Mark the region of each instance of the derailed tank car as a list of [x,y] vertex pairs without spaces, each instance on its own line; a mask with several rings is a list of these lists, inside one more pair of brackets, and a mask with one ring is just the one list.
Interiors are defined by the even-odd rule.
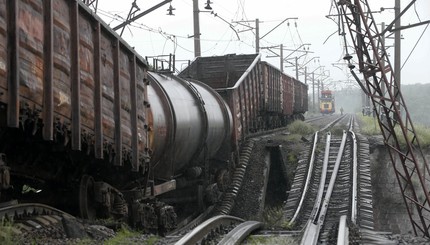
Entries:
[[[150,229],[159,227],[170,229],[174,227],[176,215],[170,205],[158,201],[162,195],[182,188],[187,189],[189,197],[196,197],[198,189],[211,191],[217,167],[210,161],[216,153],[229,145],[231,126],[231,115],[228,108],[217,93],[204,84],[157,74],[148,75],[146,61],[140,56],[99,18],[79,1],[59,0],[44,0],[18,1],[0,0],[0,183],[0,200],[18,199],[22,201],[42,202],[80,215],[85,218],[108,217],[128,217],[131,223]],[[171,196],[164,199],[176,201],[178,197]]]
[[[204,167],[209,170],[209,166],[200,166],[199,163],[210,164],[209,160],[221,149],[228,151],[228,147],[231,136],[232,121],[231,114],[222,98],[213,90],[206,85],[197,81],[188,81],[172,75],[154,73],[150,72],[149,77],[150,84],[148,88],[150,107],[150,116],[149,120],[151,125],[149,141],[152,148],[151,161],[153,165],[154,175],[159,179],[169,179],[184,172],[192,173],[199,176]],[[191,186],[197,182],[190,182]]]

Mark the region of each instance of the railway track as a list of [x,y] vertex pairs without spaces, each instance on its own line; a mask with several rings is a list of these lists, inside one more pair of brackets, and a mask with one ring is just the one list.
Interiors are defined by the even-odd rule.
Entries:
[[[11,224],[10,229],[13,235],[18,235],[23,237],[31,233],[37,232],[39,233],[48,232],[54,228],[51,227],[59,225],[63,227],[63,219],[72,220],[74,219],[74,217],[62,211],[44,204],[34,203],[24,203],[20,204],[15,201],[5,202],[0,204],[0,220],[2,221],[2,225]],[[5,235],[0,232],[0,235],[6,236]]]
[[[337,238],[335,233],[339,230],[338,225],[341,214],[347,214],[347,220],[356,220],[357,225],[364,225],[370,233],[373,228],[373,218],[371,202],[370,177],[370,169],[363,166],[363,162],[369,164],[369,158],[357,157],[355,161],[350,157],[340,156],[339,165],[338,178],[344,181],[336,184],[336,189],[332,191],[332,198],[325,199],[318,195],[319,180],[325,179],[324,190],[326,194],[330,178],[333,174],[338,156],[337,156],[342,144],[348,154],[353,152],[358,155],[367,153],[363,146],[367,146],[368,153],[368,145],[359,143],[362,147],[354,147],[352,143],[355,136],[360,143],[360,136],[353,133],[343,132],[348,140],[342,143],[342,139],[328,132],[319,132],[314,135],[313,145],[310,156],[312,164],[299,164],[287,203],[285,215],[296,228],[302,229],[312,217],[314,221],[324,217],[326,222],[322,225],[320,234],[314,239],[325,241],[332,241]],[[169,244],[187,244],[204,243],[216,241],[216,244],[232,244],[234,240],[242,240],[252,231],[262,226],[260,222],[251,221],[247,222],[230,216],[224,217],[231,212],[249,164],[253,160],[253,153],[257,144],[267,136],[260,136],[249,139],[240,153],[240,163],[233,174],[231,184],[220,203],[214,207],[210,207],[208,211],[195,218],[187,220],[182,228],[167,235],[165,241]],[[354,125],[353,120],[344,116],[335,118],[323,130],[327,131],[338,124],[344,124],[347,120],[350,125]],[[323,139],[330,142],[328,149],[330,154],[321,155],[319,143]],[[353,197],[346,201],[342,194],[350,191],[349,187],[355,185],[357,190]],[[320,206],[331,206],[324,210],[319,209],[315,211],[313,207],[316,202]],[[358,181],[354,184],[349,182],[350,176],[357,176]],[[358,206],[357,211],[350,211],[350,206]],[[322,163],[324,158],[328,158],[326,166]],[[358,166],[356,170],[350,170],[354,164]],[[347,165],[351,167],[344,168],[343,165]],[[358,200],[355,205],[352,200]],[[297,193],[305,193],[301,196]],[[334,201],[339,205],[333,205]],[[353,126],[348,127],[352,130]],[[338,214],[331,217],[332,214]]]
[[[206,217],[224,215],[229,215],[237,201],[236,199],[242,187],[242,183],[248,170],[248,164],[252,163],[254,166],[256,159],[255,152],[258,145],[265,141],[264,139],[269,136],[265,135],[259,135],[248,139],[245,143],[240,155],[240,163],[237,167],[235,171],[232,175],[231,182],[229,187],[226,191],[223,197],[221,202],[215,207],[211,215]],[[193,222],[194,224],[187,227],[175,234],[171,234],[167,237],[170,239],[168,243],[175,243],[182,236],[178,234],[191,233],[195,231],[190,229],[199,229],[198,226],[199,222]],[[343,116],[341,117],[330,117],[330,122],[326,128],[332,127],[347,117]],[[328,119],[328,117],[322,117],[322,119]],[[253,192],[259,192],[254,189]],[[281,132],[274,132],[277,133],[283,133]],[[304,165],[298,165],[301,167]]]
[[44,204],[34,203],[24,203],[20,204],[15,201],[11,201],[6,203],[0,203],[0,220],[6,220],[12,222],[18,222],[22,220],[26,220],[35,216],[46,215],[51,215],[62,216],[71,218],[74,217],[62,211]]
[[[320,131],[327,130],[337,123],[343,123],[348,120],[348,130],[343,132],[341,138],[328,132],[325,135],[318,131],[314,137],[313,144],[308,162],[299,167],[286,205],[285,218],[298,229],[304,229],[302,244],[333,243],[345,236],[346,231],[340,231],[339,224],[348,224],[348,228],[355,227],[361,227],[371,231],[373,227],[372,201],[370,177],[370,169],[368,156],[368,144],[364,141],[362,136],[353,132],[356,124],[352,117],[341,117]],[[350,241],[358,241],[356,229],[354,229],[353,236],[349,236]],[[325,146],[320,146],[321,142],[325,142]]]

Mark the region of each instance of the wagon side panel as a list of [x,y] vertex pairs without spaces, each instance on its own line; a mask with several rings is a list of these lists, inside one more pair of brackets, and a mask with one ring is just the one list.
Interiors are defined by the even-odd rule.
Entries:
[[[0,103],[7,103],[7,89],[8,65],[8,21],[8,17],[7,4],[8,0],[0,0]],[[0,119],[0,125],[7,123]]]
[[282,107],[283,105],[283,115],[289,117],[293,114],[294,93],[293,86],[294,84],[292,78],[284,74],[282,76],[282,82],[283,94],[282,98],[283,102]]

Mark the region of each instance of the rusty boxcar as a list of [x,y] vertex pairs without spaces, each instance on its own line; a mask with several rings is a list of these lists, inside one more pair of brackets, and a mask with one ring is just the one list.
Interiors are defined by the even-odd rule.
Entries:
[[52,0],[11,1],[0,0],[0,102],[4,104],[2,116],[6,125],[13,128],[25,127],[27,131],[36,133],[38,129],[42,129],[43,139],[48,140],[71,142],[72,150],[93,149],[96,157],[101,159],[107,153],[115,165],[124,165],[128,160],[135,172],[148,155],[144,152],[147,147],[146,106],[147,99],[146,86],[146,62],[115,33],[78,1]]
[[[57,0],[24,0],[16,1],[0,0],[0,152],[8,156],[1,166],[3,175],[7,171],[11,177],[1,179],[11,181],[2,185],[1,198],[15,197],[23,186],[30,186],[34,189],[44,190],[32,200],[64,207],[79,206],[81,215],[88,218],[95,216],[96,206],[106,206],[106,213],[113,212],[120,214],[127,214],[126,201],[118,189],[121,182],[134,174],[144,173],[149,166],[148,124],[147,65],[145,60],[139,55],[98,17],[79,1]],[[100,181],[110,180],[112,185]],[[62,194],[61,200],[55,197]],[[24,200],[29,197],[17,197]]]
[[294,104],[293,111],[294,115],[300,116],[298,117],[303,120],[304,119],[303,114],[304,113],[308,110],[308,86],[300,81],[293,78],[290,78],[293,80],[294,84]]
[[307,86],[299,81],[283,73],[278,69],[266,62],[261,62],[261,55],[257,54],[246,54],[240,55],[230,54],[232,55],[205,57],[198,57],[186,68],[178,75],[184,78],[191,78],[205,83],[214,88],[225,100],[228,104],[233,116],[233,141],[237,142],[241,141],[250,134],[279,127],[284,126],[290,121],[296,118],[303,118],[303,114],[307,109]]

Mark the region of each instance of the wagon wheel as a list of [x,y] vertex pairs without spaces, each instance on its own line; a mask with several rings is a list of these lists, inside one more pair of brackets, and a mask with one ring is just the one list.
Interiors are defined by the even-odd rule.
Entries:
[[94,220],[96,217],[96,205],[94,197],[95,197],[94,185],[95,183],[93,177],[92,177],[88,175],[83,175],[81,179],[79,193],[79,205],[81,217],[85,219]]

